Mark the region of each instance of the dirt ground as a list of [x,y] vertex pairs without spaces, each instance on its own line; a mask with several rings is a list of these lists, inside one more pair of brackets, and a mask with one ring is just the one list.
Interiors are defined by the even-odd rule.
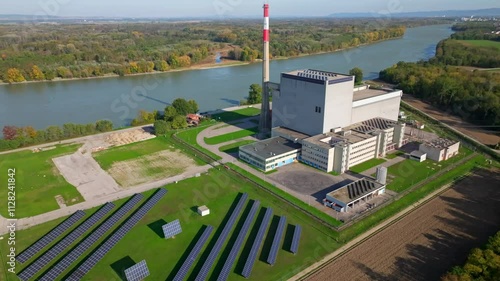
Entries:
[[414,107],[428,114],[442,122],[471,137],[486,145],[497,145],[500,141],[500,134],[494,132],[481,129],[476,126],[461,119],[443,112],[428,104],[420,100],[415,98],[410,95],[403,95],[403,100]]
[[119,183],[121,187],[129,187],[176,175],[182,174],[187,168],[196,166],[196,163],[190,158],[178,151],[170,151],[166,150],[127,161],[116,162],[108,171],[111,176]]
[[500,179],[500,170],[488,171],[482,170],[465,179],[438,197],[384,230],[367,240],[308,279],[313,281],[332,280],[386,280],[390,281],[409,280],[439,280],[441,276],[454,266],[463,264],[468,254],[472,248],[484,245],[489,237],[497,232],[500,224],[500,190],[498,186]]
[[156,136],[142,129],[137,129],[135,130],[127,131],[123,132],[119,132],[108,135],[105,139],[106,143],[112,146],[119,146],[146,140],[153,138]]

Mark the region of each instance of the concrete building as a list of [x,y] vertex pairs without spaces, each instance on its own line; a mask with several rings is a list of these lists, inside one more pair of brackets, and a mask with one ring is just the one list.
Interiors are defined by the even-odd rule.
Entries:
[[210,211],[207,206],[203,205],[204,206],[199,206],[197,209],[198,214],[202,216],[206,216],[210,214]]
[[446,160],[458,154],[459,150],[460,142],[443,138],[439,138],[419,145],[419,151],[423,152],[427,154],[427,158],[438,162]]
[[374,197],[381,195],[385,193],[385,185],[379,183],[365,178],[364,178],[357,181],[350,183],[331,192],[327,194],[323,201],[325,206],[331,207],[337,211],[342,212],[346,212],[351,209],[362,203],[366,202]]
[[417,150],[416,151],[412,151],[408,156],[408,158],[419,162],[424,162],[427,158],[427,154],[424,152]]
[[301,146],[300,144],[281,137],[275,137],[259,142],[240,147],[239,150],[239,158],[244,161],[266,172],[270,171],[277,168],[297,161],[301,150]]

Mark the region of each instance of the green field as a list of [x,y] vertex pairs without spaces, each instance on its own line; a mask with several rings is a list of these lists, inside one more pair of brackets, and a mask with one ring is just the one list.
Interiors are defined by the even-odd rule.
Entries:
[[[0,189],[0,198],[4,199],[13,194],[8,194],[6,175],[8,169],[15,169],[15,176],[16,184],[15,189],[16,203],[15,214],[17,218],[28,217],[59,209],[55,196],[60,195],[63,197],[67,205],[72,205],[83,201],[82,197],[75,187],[69,184],[60,174],[52,160],[52,158],[74,153],[78,149],[79,145],[68,145],[64,146],[59,146],[55,149],[34,153],[29,150],[19,152],[4,154],[0,156],[0,170],[5,174],[0,178],[5,179],[4,188]],[[0,209],[1,216],[7,217],[7,207]],[[7,206],[3,202],[1,206]]]
[[[470,154],[470,150],[464,148],[460,148],[460,153],[456,156],[444,161],[438,163],[431,160],[427,160],[421,163],[410,159],[407,159],[388,168],[388,179],[389,183],[386,188],[397,192],[401,192],[407,189],[413,185],[431,176],[441,170],[456,162]],[[390,180],[392,176],[394,179]]]
[[464,44],[465,45],[470,45],[482,47],[495,47],[500,50],[500,42],[496,41],[486,40],[457,40],[460,42]]
[[[197,272],[211,249],[237,199],[243,191],[248,193],[250,199],[260,201],[260,210],[253,222],[228,280],[246,280],[239,275],[243,265],[248,252],[263,214],[263,207],[272,207],[275,215],[264,239],[262,250],[258,255],[250,280],[285,280],[339,247],[330,230],[316,223],[298,210],[225,170],[219,171],[214,169],[198,178],[192,178],[165,187],[169,191],[162,200],[90,271],[82,280],[121,280],[121,270],[144,259],[147,261],[151,275],[147,280],[171,280],[184,260],[204,225],[211,225],[215,228],[190,272],[192,278],[192,273]],[[287,226],[281,242],[276,264],[272,268],[265,262],[277,221],[278,216],[287,215]],[[21,251],[62,220],[60,220],[17,232],[17,249]],[[249,201],[245,206],[223,247],[212,270],[220,270],[223,263],[249,209]],[[183,232],[172,239],[165,240],[161,233],[161,225],[176,219],[180,220]],[[302,225],[302,236],[298,254],[294,255],[288,252],[291,233],[295,224]],[[210,209],[210,215],[202,217],[195,212],[198,205],[207,205]],[[18,280],[15,276],[5,271],[5,262],[0,266],[9,280]],[[71,269],[89,253],[87,252],[82,258],[67,268]],[[7,244],[1,243],[2,254],[6,250]],[[26,266],[18,264],[17,273]],[[150,191],[144,194],[146,198],[154,192]],[[125,200],[119,200],[116,205],[122,204]],[[217,275],[212,275],[210,280],[215,279]],[[89,214],[96,209],[87,211]],[[60,276],[68,275],[69,271]]]
[[251,144],[256,142],[252,140],[244,140],[246,141],[242,141],[220,147],[219,150],[219,151],[227,153],[238,153],[240,145],[241,146]]
[[201,151],[212,158],[216,160],[220,160],[223,159],[219,156],[209,151],[198,144],[196,140],[198,134],[202,131],[208,128],[209,127],[197,127],[197,128],[185,130],[178,133],[176,133],[176,136],[184,141],[190,145]]
[[255,116],[260,114],[260,109],[259,109],[252,107],[247,107],[249,108],[245,108],[233,111],[229,111],[217,114],[212,115],[211,118],[215,120],[225,122],[229,122],[241,119],[250,117]]
[[379,158],[375,158],[367,161],[354,166],[349,169],[351,171],[357,173],[361,173],[369,169],[377,166],[387,161],[384,159]]
[[242,130],[209,138],[205,138],[205,143],[209,144],[210,145],[214,145],[230,141],[235,140],[249,136],[250,136],[254,135],[258,133],[258,127],[253,127],[253,128]]

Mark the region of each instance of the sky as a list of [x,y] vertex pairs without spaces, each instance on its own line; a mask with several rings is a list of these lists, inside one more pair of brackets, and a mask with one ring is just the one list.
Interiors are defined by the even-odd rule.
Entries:
[[[179,17],[260,17],[262,13],[261,8],[264,0],[180,0],[176,1],[168,0],[2,0],[0,14],[25,14],[41,16],[47,15],[54,16],[79,16],[88,17],[95,16],[118,17],[160,17],[164,18]],[[269,0],[271,16],[325,16],[335,13],[355,12],[372,13],[390,13],[445,10],[459,10],[493,8],[500,8],[500,0],[490,0],[461,1],[453,0],[360,0],[356,1],[334,0]]]

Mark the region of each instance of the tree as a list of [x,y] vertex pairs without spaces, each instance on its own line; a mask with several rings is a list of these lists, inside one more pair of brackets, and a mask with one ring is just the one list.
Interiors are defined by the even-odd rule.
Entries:
[[189,100],[188,103],[190,106],[190,113],[197,113],[199,111],[199,107],[196,101],[194,100]]
[[45,79],[45,75],[44,74],[37,65],[33,65],[32,69],[30,73],[30,75],[31,79],[36,81],[40,81]]
[[185,99],[181,98],[177,98],[172,102],[172,106],[175,108],[178,114],[178,115],[182,115],[185,116],[190,113],[192,113],[191,110],[191,106]]
[[18,130],[17,131],[17,127],[13,126],[4,126],[3,131],[3,138],[6,140],[12,140],[16,139]]
[[355,67],[349,71],[349,75],[355,76],[355,84],[358,85],[362,83],[363,79],[363,72],[361,68]]
[[105,132],[110,131],[113,129],[113,125],[111,121],[107,120],[99,120],[98,122],[97,120],[95,127],[96,131],[101,132]]
[[172,130],[173,129],[179,129],[186,128],[187,126],[186,116],[179,115],[175,117],[174,118],[171,123]]
[[165,109],[165,113],[164,114],[166,123],[167,122],[171,122],[178,114],[178,113],[175,107],[171,106],[167,106]]
[[22,82],[26,81],[26,80],[22,74],[19,69],[15,68],[9,68],[7,71],[7,80],[9,83],[13,83]]
[[49,141],[54,141],[62,139],[63,135],[63,132],[59,126],[49,126],[46,130],[46,140]]
[[37,131],[31,126],[28,126],[24,128],[24,130],[29,137],[34,139],[37,135]]
[[262,103],[262,89],[261,85],[257,84],[252,84],[251,86],[250,84],[250,89],[248,99],[248,104],[257,104]]
[[155,70],[160,71],[167,71],[169,68],[169,66],[167,62],[163,60],[159,61],[156,61],[155,64]]
[[156,120],[154,124],[155,135],[159,136],[160,135],[165,135],[169,129],[169,123],[168,123],[164,120]]

